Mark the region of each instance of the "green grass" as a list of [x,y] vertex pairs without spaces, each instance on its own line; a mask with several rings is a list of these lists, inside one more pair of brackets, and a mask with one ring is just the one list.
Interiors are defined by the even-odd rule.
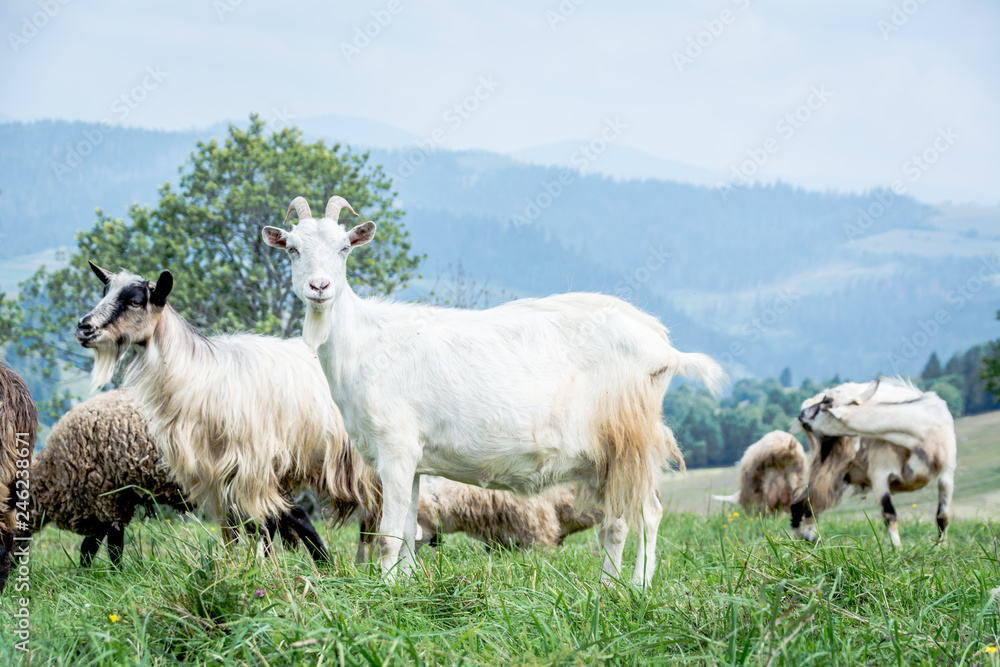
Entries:
[[[998,607],[990,592],[1000,581],[994,545],[1000,526],[989,521],[961,521],[954,526],[950,545],[935,548],[932,522],[902,524],[903,551],[889,552],[881,523],[838,517],[820,523],[824,541],[815,547],[788,539],[783,519],[753,520],[720,513],[703,517],[687,514],[665,516],[660,536],[660,566],[649,594],[623,586],[606,589],[599,584],[594,531],[577,535],[561,551],[490,553],[464,537],[450,536],[442,548],[419,553],[420,573],[392,585],[353,564],[354,528],[328,533],[335,562],[317,571],[303,552],[279,551],[275,561],[257,562],[245,547],[223,552],[213,530],[195,520],[133,523],[122,572],[113,569],[103,555],[90,570],[75,566],[80,537],[48,528],[37,538],[31,562],[31,652],[34,665],[203,664],[291,665],[322,664],[649,664],[991,664],[985,648],[998,644]],[[6,593],[0,605],[0,664],[19,664],[21,657],[11,646],[14,596]]]
[[[935,547],[934,489],[897,496],[903,550],[890,551],[882,522],[870,500],[851,499],[818,520],[823,540],[815,547],[787,537],[787,517],[761,520],[709,510],[708,493],[732,488],[732,468],[668,476],[663,486],[665,504],[674,510],[664,517],[659,538],[659,569],[649,594],[623,586],[607,589],[600,585],[595,531],[575,535],[558,552],[488,552],[463,536],[448,536],[442,548],[420,552],[416,576],[390,585],[368,569],[354,567],[356,528],[324,532],[335,562],[317,571],[304,552],[277,551],[276,561],[258,562],[244,545],[228,553],[220,547],[216,529],[189,518],[133,523],[128,532],[123,571],[113,569],[103,553],[91,569],[76,567],[80,537],[49,527],[35,538],[30,564],[31,655],[33,665],[142,665],[485,664],[636,664],[855,665],[997,665],[997,654],[985,651],[1000,644],[999,605],[990,590],[1000,585],[1000,564],[996,553],[1000,514],[1000,412],[958,420],[959,467],[956,479],[956,520],[948,547]],[[23,655],[13,649],[16,597],[14,578],[0,601],[0,665],[23,663]]]

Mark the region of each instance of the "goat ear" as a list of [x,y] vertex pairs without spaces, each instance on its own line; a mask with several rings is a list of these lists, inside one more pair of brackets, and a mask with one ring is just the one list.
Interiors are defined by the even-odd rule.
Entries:
[[88,261],[90,267],[92,271],[101,281],[105,285],[109,284],[111,280],[112,273],[98,266],[94,263],[92,261]]
[[871,399],[876,393],[879,387],[880,380],[876,378],[869,386],[857,399],[858,404],[864,403]]
[[276,248],[285,248],[288,236],[288,232],[279,228],[272,226],[265,226],[262,230],[262,237],[266,245]]
[[154,306],[161,307],[165,306],[167,299],[173,287],[173,278],[170,272],[165,270],[160,275],[154,287],[149,300]]
[[352,248],[360,246],[369,243],[374,236],[376,228],[375,222],[368,221],[354,227],[349,233],[349,238]]

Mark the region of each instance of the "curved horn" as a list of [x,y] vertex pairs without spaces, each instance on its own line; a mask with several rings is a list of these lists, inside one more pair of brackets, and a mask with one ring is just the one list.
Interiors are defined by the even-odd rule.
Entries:
[[336,222],[338,221],[340,213],[343,208],[347,208],[356,218],[359,215],[343,197],[339,196],[332,196],[327,204],[324,217]]
[[876,394],[879,387],[881,378],[876,378],[869,386],[858,398],[857,401],[860,404],[870,400]]
[[283,223],[287,223],[292,211],[294,210],[299,220],[302,220],[312,218],[311,210],[305,198],[297,196],[291,202]]

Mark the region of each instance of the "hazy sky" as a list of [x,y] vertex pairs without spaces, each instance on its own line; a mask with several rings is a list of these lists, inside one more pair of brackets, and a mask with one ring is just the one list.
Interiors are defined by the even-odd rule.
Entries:
[[[19,120],[47,118],[103,120],[164,129],[201,127],[257,111],[267,116],[280,112],[299,118],[332,113],[375,119],[421,137],[432,137],[443,148],[483,148],[507,153],[553,142],[593,140],[616,117],[623,128],[615,142],[663,158],[711,169],[729,179],[740,164],[754,178],[782,180],[812,188],[864,189],[900,180],[908,191],[927,201],[1000,202],[997,156],[1000,152],[1000,1],[905,0],[646,2],[583,0],[486,3],[392,0],[268,2],[253,0],[153,1],[37,0],[3,2],[0,9],[5,41],[0,50],[0,113]],[[358,40],[366,25],[374,37]]]

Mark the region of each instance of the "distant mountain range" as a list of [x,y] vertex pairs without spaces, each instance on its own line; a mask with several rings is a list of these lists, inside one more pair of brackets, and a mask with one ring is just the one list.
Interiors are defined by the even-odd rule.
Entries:
[[[474,278],[513,295],[540,295],[580,288],[619,294],[657,315],[670,326],[679,349],[706,351],[722,359],[732,374],[777,375],[784,367],[819,380],[837,373],[861,380],[880,372],[917,373],[934,349],[942,356],[1000,335],[994,315],[1000,304],[1000,208],[930,206],[885,192],[850,195],[814,192],[778,184],[719,192],[711,171],[674,163],[614,145],[583,174],[572,169],[573,143],[551,145],[509,156],[479,151],[420,151],[419,165],[414,166],[413,137],[382,123],[333,116],[293,120],[309,138],[321,137],[371,150],[371,159],[392,173],[416,252],[426,253],[425,279],[414,284],[411,294],[424,293],[461,263]],[[155,204],[160,184],[177,181],[178,171],[199,140],[224,134],[225,126],[184,133],[118,128],[106,133],[94,124],[48,121],[0,124],[0,290],[7,290],[41,260],[51,262],[51,247],[73,246],[75,230],[93,225],[95,207],[124,218],[130,203]],[[599,161],[633,173],[644,180],[625,180],[596,173]]]

